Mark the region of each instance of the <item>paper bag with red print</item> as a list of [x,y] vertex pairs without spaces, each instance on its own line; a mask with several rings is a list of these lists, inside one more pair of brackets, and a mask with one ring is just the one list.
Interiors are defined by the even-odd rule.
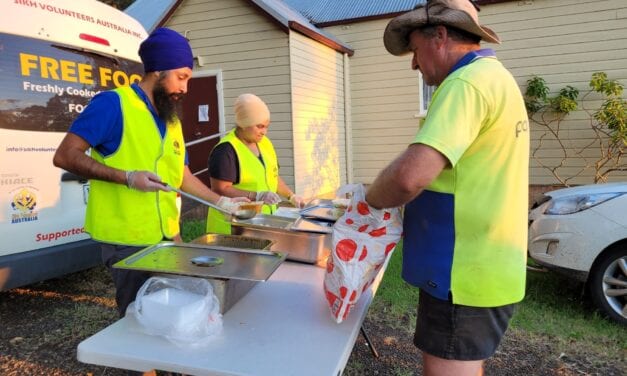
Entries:
[[365,200],[365,187],[360,184],[352,184],[341,187],[338,191],[338,197],[343,197],[345,193],[353,194],[344,215],[338,219],[333,227],[331,256],[327,260],[327,270],[324,281],[324,290],[332,315],[337,323],[341,323],[348,315],[351,309],[356,303],[361,295],[372,283],[401,237],[402,231],[402,220],[399,208],[377,210],[369,206]]

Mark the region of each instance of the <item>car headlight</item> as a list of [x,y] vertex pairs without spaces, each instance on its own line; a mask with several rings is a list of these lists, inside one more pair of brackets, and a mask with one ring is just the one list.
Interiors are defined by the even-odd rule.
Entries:
[[544,212],[545,214],[556,215],[561,215],[570,214],[585,210],[622,195],[625,193],[620,192],[618,193],[608,193],[586,194],[582,194],[552,199],[548,204]]

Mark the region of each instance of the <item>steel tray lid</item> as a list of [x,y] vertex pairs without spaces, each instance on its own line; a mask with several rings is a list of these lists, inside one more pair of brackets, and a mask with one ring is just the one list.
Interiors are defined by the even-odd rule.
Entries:
[[287,255],[277,252],[248,249],[236,249],[227,247],[211,246],[185,243],[163,242],[145,248],[113,265],[114,268],[146,271],[161,273],[167,273],[207,278],[234,279],[256,281],[266,281],[285,259]]

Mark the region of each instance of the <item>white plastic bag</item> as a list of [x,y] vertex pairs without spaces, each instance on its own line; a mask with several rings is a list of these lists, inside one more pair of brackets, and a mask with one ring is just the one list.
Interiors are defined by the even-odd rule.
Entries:
[[401,213],[399,208],[377,210],[369,206],[365,199],[365,187],[360,184],[352,184],[341,187],[337,192],[337,196],[348,194],[352,195],[344,215],[338,219],[333,227],[332,242],[333,246],[331,256],[327,260],[327,270],[324,281],[324,290],[332,315],[337,323],[341,323],[348,315],[351,309],[356,303],[361,295],[371,284],[400,239],[402,232],[402,222]]
[[219,302],[213,291],[211,284],[206,279],[187,277],[150,277],[138,291],[135,302],[130,305],[126,313],[135,317],[144,333],[162,336],[179,346],[192,347],[204,346],[215,336],[221,332],[222,326],[222,317],[219,311]]

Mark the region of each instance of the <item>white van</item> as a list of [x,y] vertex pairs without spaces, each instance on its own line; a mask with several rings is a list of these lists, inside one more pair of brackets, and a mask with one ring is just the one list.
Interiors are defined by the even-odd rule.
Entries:
[[127,14],[95,0],[0,0],[0,291],[88,268],[100,263],[100,250],[84,231],[83,224],[89,189],[88,180],[52,166],[52,159],[55,151],[72,121],[98,92],[139,81],[143,72],[137,51],[147,34],[142,25]]

